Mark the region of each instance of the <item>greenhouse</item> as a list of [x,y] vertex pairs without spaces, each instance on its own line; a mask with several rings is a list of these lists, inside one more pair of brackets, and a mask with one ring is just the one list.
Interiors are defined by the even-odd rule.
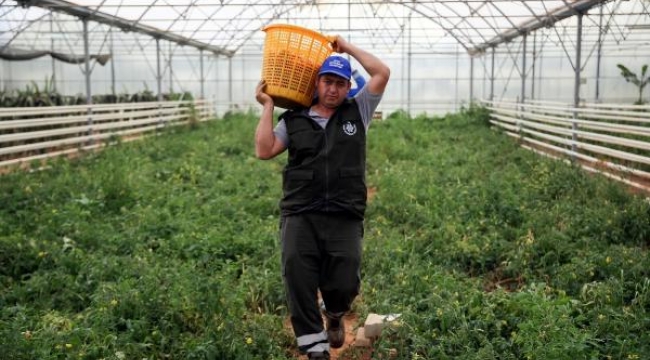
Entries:
[[[335,53],[337,37],[373,55],[391,71],[378,106],[369,113],[363,178],[365,211],[360,293],[345,316],[345,345],[327,356],[338,359],[650,359],[650,126],[650,0],[487,1],[483,0],[185,0],[0,0],[0,340],[7,359],[307,359],[300,338],[296,341],[283,276],[277,219],[287,216],[279,204],[294,151],[269,160],[259,152],[259,129],[267,112],[256,89],[263,79],[271,89],[271,71],[281,72],[283,80],[304,71],[307,82],[290,79],[281,84],[307,83],[306,106],[320,103],[312,86],[316,77],[311,51],[324,57]],[[293,107],[274,96],[273,125],[288,121]],[[381,334],[363,338],[364,320],[384,313]],[[366,81],[374,74],[352,55],[342,54]],[[295,39],[302,53],[288,54]],[[348,121],[347,136],[358,132]],[[268,52],[281,44],[284,52]]]
[[[454,110],[473,99],[510,98],[571,102],[574,97],[575,62],[580,62],[580,99],[589,102],[630,102],[636,99],[635,89],[621,81],[616,64],[621,63],[636,71],[647,57],[648,5],[645,1],[335,1],[241,2],[210,1],[201,3],[141,1],[86,1],[79,4],[63,1],[6,1],[2,3],[2,54],[24,51],[49,51],[83,58],[86,38],[90,55],[111,55],[110,63],[98,66],[91,62],[92,93],[99,94],[158,90],[158,77],[164,92],[185,90],[215,100],[219,107],[252,106],[251,92],[260,75],[264,34],[261,29],[268,24],[282,22],[302,26],[329,34],[339,34],[379,55],[388,62],[394,74],[385,109],[407,108],[416,113]],[[85,94],[84,68],[45,57],[33,61],[13,62],[3,55],[1,80],[4,91],[23,87],[33,81],[42,86],[44,79],[54,79],[53,86],[63,94]]]

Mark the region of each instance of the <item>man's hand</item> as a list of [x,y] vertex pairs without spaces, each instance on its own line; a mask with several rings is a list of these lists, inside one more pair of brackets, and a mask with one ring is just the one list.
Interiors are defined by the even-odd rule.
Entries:
[[256,88],[256,99],[261,105],[265,106],[269,105],[273,105],[273,100],[270,95],[266,94],[265,90],[267,85],[265,80],[261,80],[258,84]]
[[261,159],[271,159],[286,149],[286,147],[282,141],[277,139],[273,131],[273,120],[274,100],[265,91],[267,85],[265,81],[263,80],[258,83],[256,90],[256,99],[263,107],[259,122],[256,129],[255,142],[256,156]]
[[348,42],[342,37],[339,35],[337,35],[333,37],[332,46],[334,52],[341,53],[347,53],[348,46]]
[[348,54],[361,64],[361,65],[371,77],[366,84],[369,94],[382,94],[384,91],[390,76],[390,69],[380,60],[375,56],[346,41],[343,37],[338,35],[332,38],[332,48],[335,52]]

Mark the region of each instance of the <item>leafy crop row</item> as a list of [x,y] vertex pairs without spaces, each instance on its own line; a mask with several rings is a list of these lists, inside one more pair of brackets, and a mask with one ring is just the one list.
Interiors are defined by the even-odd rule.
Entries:
[[[60,94],[56,89],[54,76],[50,79],[46,78],[41,89],[37,83],[33,81],[25,86],[25,89],[0,90],[0,108],[19,107],[39,107],[56,106],[85,105],[88,97],[84,94],[79,94],[72,96]],[[141,102],[152,102],[157,101],[157,95],[150,90],[144,82],[144,91],[129,94],[125,91],[117,94],[98,94],[92,95],[92,104],[99,104]],[[189,92],[184,92],[180,93],[163,93],[162,97],[164,101],[168,101],[193,100],[193,95]]]
[[[287,314],[279,268],[278,205],[283,159],[264,162],[253,158],[254,114],[237,114],[193,128],[176,128],[158,137],[112,147],[72,162],[61,160],[44,172],[3,174],[0,191],[0,346],[8,359],[287,359],[295,353],[294,339],[284,325]],[[400,325],[388,329],[375,344],[374,356],[386,358],[392,348],[400,359],[639,359],[650,357],[650,286],[647,247],[650,240],[650,203],[608,180],[522,150],[510,138],[487,127],[483,110],[473,109],[443,118],[408,118],[399,112],[371,126],[369,136],[368,184],[376,190],[367,212],[362,294],[353,307],[362,320],[368,312],[402,314]]]

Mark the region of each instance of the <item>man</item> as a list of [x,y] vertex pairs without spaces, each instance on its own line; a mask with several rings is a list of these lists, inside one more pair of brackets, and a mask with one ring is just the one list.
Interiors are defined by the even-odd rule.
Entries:
[[[361,246],[366,199],[365,170],[366,132],[389,79],[390,69],[375,56],[338,37],[333,44],[335,52],[348,54],[357,60],[370,76],[366,86],[352,99],[345,99],[351,87],[351,68],[348,60],[340,56],[332,56],[326,59],[319,71],[316,83],[317,97],[309,108],[288,111],[281,115],[277,127],[273,128],[274,100],[264,92],[266,84],[262,80],[256,88],[256,99],[264,107],[255,134],[256,154],[259,159],[271,159],[288,149],[288,162],[283,173],[283,197],[280,203],[281,211],[280,232],[282,252],[282,271],[293,328],[300,351],[311,359],[329,359],[329,349],[341,347],[345,339],[343,317],[358,294],[360,285]],[[326,309],[327,330],[323,331],[323,323],[318,302],[319,289]]]

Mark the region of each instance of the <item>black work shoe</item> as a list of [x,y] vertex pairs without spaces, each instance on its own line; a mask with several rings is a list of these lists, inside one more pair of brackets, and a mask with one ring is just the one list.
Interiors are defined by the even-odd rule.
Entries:
[[332,317],[326,316],[327,322],[327,338],[329,343],[332,348],[338,348],[342,347],[345,341],[345,329],[344,322],[342,317]]
[[329,354],[326,350],[325,352],[310,352],[306,355],[308,355],[308,359],[312,360],[329,360],[330,358]]

